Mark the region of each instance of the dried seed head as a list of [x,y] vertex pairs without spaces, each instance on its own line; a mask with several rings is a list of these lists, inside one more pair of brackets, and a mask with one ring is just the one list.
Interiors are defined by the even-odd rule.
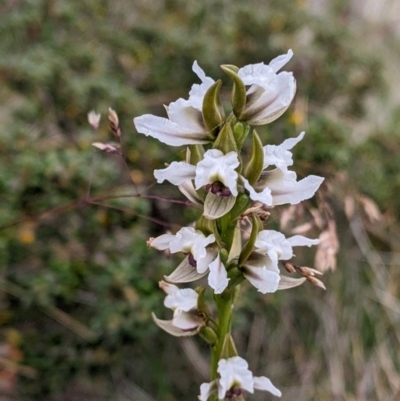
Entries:
[[120,139],[121,137],[121,131],[120,129],[118,116],[116,112],[113,109],[109,108],[108,113],[108,118],[110,125],[110,127],[114,135],[117,139]]
[[106,153],[117,154],[119,154],[119,148],[117,144],[113,143],[104,143],[96,142],[91,145]]
[[297,270],[297,266],[296,266],[289,262],[283,262],[284,268],[285,268],[287,272],[291,273],[295,273]]
[[312,284],[316,286],[325,290],[326,290],[326,288],[322,281],[312,276],[307,276],[306,279]]

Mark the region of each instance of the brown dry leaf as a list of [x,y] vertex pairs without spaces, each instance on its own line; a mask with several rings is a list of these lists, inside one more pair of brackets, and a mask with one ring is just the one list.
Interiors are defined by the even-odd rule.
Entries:
[[381,221],[382,219],[382,215],[377,204],[371,199],[369,197],[363,196],[359,196],[359,201],[370,222],[372,223]]
[[336,228],[336,224],[334,220],[329,220],[327,229],[322,232],[319,237],[320,242],[318,246],[315,258],[315,265],[317,269],[323,272],[329,270],[334,270],[336,267],[336,255],[338,251],[339,247],[339,242],[337,236]]

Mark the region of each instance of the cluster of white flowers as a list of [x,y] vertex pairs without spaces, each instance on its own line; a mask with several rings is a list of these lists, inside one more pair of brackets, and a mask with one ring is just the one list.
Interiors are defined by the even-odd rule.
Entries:
[[[278,145],[263,145],[253,129],[253,149],[246,165],[242,162],[241,147],[252,126],[268,124],[281,116],[291,103],[296,91],[295,80],[291,72],[277,72],[292,58],[292,50],[285,55],[279,56],[266,65],[261,63],[238,68],[230,65],[220,67],[233,80],[232,113],[226,118],[219,99],[220,81],[213,81],[194,61],[193,70],[203,83],[192,85],[188,100],[179,99],[166,107],[168,119],[147,114],[133,119],[137,131],[172,146],[188,146],[186,161],[173,162],[165,168],[154,172],[158,184],[167,181],[177,186],[190,201],[203,207],[202,215],[193,227],[184,227],[175,234],[165,234],[149,240],[148,245],[158,250],[185,254],[184,259],[173,273],[159,284],[166,293],[165,306],[173,310],[173,320],[161,320],[153,316],[156,323],[169,333],[178,336],[200,334],[210,342],[219,361],[212,374],[212,381],[201,385],[199,400],[205,401],[214,393],[221,400],[238,396],[245,390],[252,393],[255,389],[266,390],[277,396],[282,395],[266,377],[254,377],[248,369],[247,362],[235,354],[234,348],[222,344],[227,333],[226,324],[222,330],[214,320],[210,323],[209,309],[204,306],[204,289],[180,289],[175,285],[194,281],[207,276],[209,286],[216,296],[231,292],[246,278],[259,292],[264,294],[297,286],[304,282],[304,278],[297,279],[281,276],[277,261],[286,261],[294,257],[292,247],[316,245],[318,241],[297,235],[287,238],[278,231],[262,229],[262,211],[277,205],[288,204],[294,205],[312,197],[322,183],[323,178],[311,175],[298,181],[295,172],[288,169],[293,163],[291,150],[304,136],[304,132]],[[250,236],[243,245],[239,225],[244,214],[251,217],[252,226]],[[218,316],[221,321],[226,319],[222,316]]]

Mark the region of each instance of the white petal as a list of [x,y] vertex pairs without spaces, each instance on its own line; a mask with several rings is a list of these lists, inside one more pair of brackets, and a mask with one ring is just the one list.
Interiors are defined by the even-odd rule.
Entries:
[[195,177],[195,173],[196,167],[192,165],[185,162],[172,162],[167,168],[154,171],[154,175],[158,183],[162,183],[165,179],[175,185],[180,185],[188,181],[189,181]]
[[170,243],[175,237],[174,235],[170,234],[164,234],[160,236],[155,238],[150,239],[148,243],[150,247],[151,247],[158,250],[164,250],[169,249]]
[[159,282],[159,287],[168,295],[172,295],[179,291],[179,287],[178,287],[175,285],[162,280],[162,281]]
[[164,305],[168,308],[175,310],[181,310],[187,312],[193,309],[196,309],[197,307],[198,294],[193,289],[187,288],[179,289],[173,293],[167,295],[164,301]]
[[249,193],[250,198],[254,201],[258,201],[268,206],[272,206],[272,198],[271,191],[268,187],[264,188],[261,192],[256,192],[254,188],[252,187],[247,179],[242,176],[241,175],[241,179],[243,183],[245,188]]
[[179,337],[192,336],[197,334],[201,328],[201,326],[200,325],[195,328],[192,330],[183,330],[173,325],[173,321],[171,320],[162,320],[157,318],[154,313],[152,313],[152,317],[155,324],[168,333],[174,336]]
[[306,237],[299,235],[295,235],[295,236],[288,238],[287,239],[287,240],[290,244],[292,247],[297,246],[307,246],[309,247],[313,245],[317,245],[319,243],[319,239],[310,239]]
[[134,119],[134,124],[138,132],[144,134],[144,135],[153,137],[166,144],[172,146],[179,146],[193,144],[205,144],[209,142],[211,138],[209,136],[206,132],[198,132],[189,127],[187,128],[171,121],[168,119],[147,114]]
[[274,230],[263,230],[258,233],[255,243],[255,246],[259,252],[268,254],[269,257],[273,260],[286,260],[290,259],[293,255],[292,248],[290,244],[282,233]]
[[189,93],[190,97],[189,98],[193,105],[200,110],[202,109],[202,104],[204,96],[207,91],[215,82],[212,78],[206,76],[204,72],[198,64],[196,60],[193,64],[192,69],[200,79],[202,82],[202,84],[194,84],[191,89]]
[[282,170],[286,170],[288,166],[293,165],[292,152],[288,151],[291,149],[300,141],[303,139],[305,132],[301,132],[297,138],[290,138],[286,140],[280,145],[268,145],[263,148],[264,154],[264,162],[263,169],[267,168],[270,165],[274,165]]
[[302,284],[306,281],[306,278],[294,278],[282,275],[279,283],[278,290],[284,290],[296,287]]
[[200,189],[203,185],[211,184],[218,181],[228,187],[233,196],[237,196],[238,193],[237,188],[238,173],[234,170],[239,166],[240,163],[236,152],[230,152],[226,154],[217,149],[211,149],[206,152],[203,159],[197,165],[195,183],[196,189]]
[[200,197],[196,191],[193,184],[191,180],[188,180],[179,185],[178,188],[181,192],[181,193],[185,195],[187,199],[193,203],[198,205],[202,205],[203,203],[202,199]]
[[263,172],[260,179],[257,183],[256,188],[263,188],[268,187],[271,189],[273,200],[273,206],[289,203],[293,205],[297,204],[304,200],[312,197],[325,178],[311,175],[298,182],[296,180],[296,173],[292,171],[286,171],[276,168],[274,170]]
[[218,392],[218,397],[221,401],[225,398],[226,392],[230,390],[234,384],[235,385],[252,393],[253,393],[253,376],[251,372],[248,368],[247,362],[243,358],[236,356],[231,358],[225,359],[221,359],[218,363],[218,368],[217,370],[220,375],[219,385]]
[[293,55],[293,51],[290,49],[289,49],[287,54],[283,55],[281,55],[272,60],[269,65],[273,70],[275,72],[279,71],[292,57]]
[[177,101],[170,103],[166,110],[170,121],[180,126],[186,130],[190,132],[206,132],[205,126],[203,122],[201,111],[193,107],[190,101],[182,99],[178,99]]
[[212,394],[216,392],[217,388],[217,380],[213,380],[215,381],[209,383],[205,383],[201,384],[200,389],[200,396],[198,396],[198,399],[201,401],[207,401]]
[[263,94],[255,101],[250,101],[243,111],[243,117],[246,118],[248,123],[252,125],[265,125],[277,119],[284,113],[291,103],[294,97],[296,90],[296,83],[291,73],[282,72],[277,77],[277,79],[266,88]]
[[253,378],[254,382],[254,388],[258,390],[262,390],[267,391],[280,398],[282,394],[280,390],[275,387],[272,383],[271,380],[263,376],[264,377],[255,377]]
[[174,313],[174,316],[172,320],[172,324],[176,327],[182,330],[187,331],[192,331],[198,329],[203,323],[203,321],[201,317],[196,313],[188,313],[177,309]]
[[196,258],[196,266],[197,272],[201,275],[208,271],[209,266],[211,262],[215,260],[217,253],[217,252],[216,248],[212,247],[207,247],[206,249],[206,253],[205,257],[201,258],[198,261]]
[[207,274],[207,270],[200,274],[196,269],[196,268],[189,263],[189,256],[187,256],[170,275],[164,276],[164,280],[169,283],[179,284],[184,283],[192,282],[198,280],[203,277]]
[[253,267],[246,265],[243,274],[246,279],[263,294],[275,292],[278,288],[279,283],[280,279],[280,275],[274,271],[269,270],[265,267]]
[[227,288],[229,280],[225,267],[221,261],[219,253],[213,262],[209,264],[209,271],[208,282],[211,288],[213,288],[215,294],[220,294]]

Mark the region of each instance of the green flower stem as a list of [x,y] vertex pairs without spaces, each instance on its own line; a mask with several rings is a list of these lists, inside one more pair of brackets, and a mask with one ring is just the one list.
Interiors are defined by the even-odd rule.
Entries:
[[218,339],[216,345],[212,351],[211,372],[211,379],[214,380],[217,376],[217,369],[218,361],[222,358],[222,354],[224,342],[227,335],[230,335],[231,327],[231,319],[233,308],[233,298],[235,292],[229,289],[220,295],[215,295],[215,299],[217,306],[219,322],[218,327],[218,333],[217,331]]

